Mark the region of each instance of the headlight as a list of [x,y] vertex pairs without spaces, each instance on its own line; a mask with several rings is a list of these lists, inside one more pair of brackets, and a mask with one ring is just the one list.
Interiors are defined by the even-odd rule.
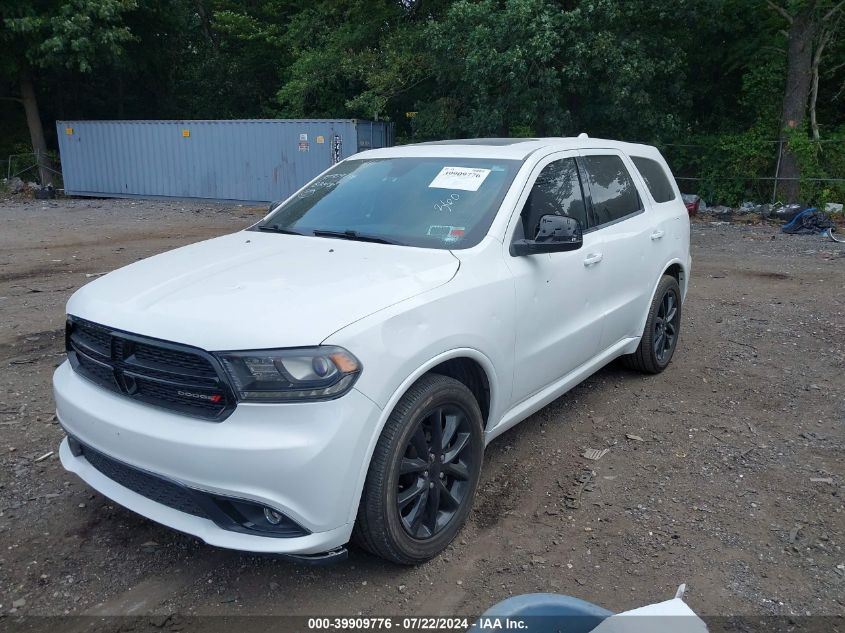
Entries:
[[240,401],[263,402],[278,402],[331,399],[339,397],[349,391],[360,373],[362,365],[351,353],[340,347],[318,346],[320,347],[217,353],[229,376]]

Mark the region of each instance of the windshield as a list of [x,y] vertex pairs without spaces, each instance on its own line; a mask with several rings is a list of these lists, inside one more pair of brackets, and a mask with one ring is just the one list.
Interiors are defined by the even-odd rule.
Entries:
[[340,163],[275,210],[255,228],[259,230],[284,232],[442,249],[460,249],[474,246],[484,237],[521,163],[510,160],[404,157],[386,159],[348,160]]

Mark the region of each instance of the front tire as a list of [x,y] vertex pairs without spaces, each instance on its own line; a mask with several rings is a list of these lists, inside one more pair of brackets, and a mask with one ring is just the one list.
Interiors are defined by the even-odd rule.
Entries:
[[622,357],[625,364],[630,368],[646,373],[656,374],[662,372],[669,364],[676,348],[680,332],[681,310],[681,297],[679,284],[675,278],[665,274],[659,283],[651,304],[647,321],[637,350],[632,354]]
[[444,550],[462,528],[470,511],[477,486],[483,457],[483,419],[478,403],[470,390],[457,380],[438,374],[427,374],[420,378],[401,399],[391,414],[379,439],[372,457],[359,508],[352,540],[370,552],[394,563],[412,565],[429,560]]

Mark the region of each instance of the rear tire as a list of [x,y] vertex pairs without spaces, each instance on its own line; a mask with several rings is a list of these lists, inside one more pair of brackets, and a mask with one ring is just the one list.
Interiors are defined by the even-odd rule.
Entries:
[[680,333],[681,309],[681,297],[679,284],[675,278],[665,274],[661,279],[651,303],[647,320],[638,348],[634,353],[622,357],[624,364],[629,368],[646,373],[655,374],[662,372],[669,364],[675,351]]
[[400,400],[391,414],[374,450],[358,511],[352,542],[380,557],[397,564],[412,565],[427,561],[442,552],[462,528],[470,511],[477,486],[483,457],[483,419],[478,403],[470,390],[457,380],[438,374],[428,374],[421,377]]

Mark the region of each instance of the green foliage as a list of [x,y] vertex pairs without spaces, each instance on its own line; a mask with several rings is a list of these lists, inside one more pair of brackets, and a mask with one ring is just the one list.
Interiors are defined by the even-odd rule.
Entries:
[[[773,182],[753,179],[774,176],[786,69],[785,17],[760,0],[316,0],[0,0],[0,98],[17,98],[19,72],[32,74],[48,138],[54,133],[48,122],[58,118],[158,118],[351,117],[394,121],[399,141],[478,136],[590,135],[659,144],[679,178],[683,189],[703,194],[709,202],[735,204],[747,199],[769,201]],[[811,178],[843,177],[845,143],[811,143],[805,129],[792,133],[788,146],[799,158],[807,200],[845,199],[841,183],[819,183]],[[823,60],[817,111],[823,141],[845,138],[845,37],[831,39]],[[20,104],[5,100],[0,111],[0,154],[28,137]],[[791,14],[832,9],[837,0],[776,0]]]
[[[347,65],[363,88],[357,95],[351,96],[344,105],[352,115],[370,118],[394,118],[402,120],[405,112],[415,111],[418,106],[417,94],[424,95],[426,90],[433,86],[433,68],[437,62],[431,51],[426,29],[414,21],[402,19],[385,34],[380,50],[369,48]],[[448,112],[443,112],[444,121],[448,119]],[[436,109],[437,99],[430,101]]]
[[457,111],[445,120],[442,130],[432,125],[429,117],[414,119],[415,137],[440,137],[457,126],[463,136],[524,134],[563,135],[584,131],[634,139],[677,134],[683,119],[677,112],[689,102],[682,87],[684,55],[678,18],[691,18],[698,10],[679,0],[657,7],[647,2],[616,3],[606,0],[578,3],[566,8],[551,0],[461,0],[450,6],[441,19],[428,23],[425,34],[428,55],[418,67],[431,70],[437,98],[424,94],[418,110],[436,109],[445,97]]
[[749,125],[767,129],[770,137],[774,138],[779,124],[781,104],[779,97],[783,90],[784,79],[786,68],[784,56],[769,52],[765,54],[759,54],[755,56],[756,62],[748,68],[742,78],[742,92],[738,104],[742,118]]
[[132,37],[129,29],[121,23],[125,13],[136,8],[136,0],[66,0],[39,4],[17,3],[0,5],[0,13],[5,28],[2,35],[4,43],[14,46],[13,52],[17,53],[16,64],[28,64],[34,67],[63,67],[85,73],[90,72],[96,64],[112,61],[122,53],[123,47]]
[[[380,55],[382,42],[402,15],[402,8],[398,3],[362,0],[324,0],[307,6],[295,15],[286,32],[294,59],[289,71],[291,76],[280,88],[277,95],[281,115],[289,117],[336,117],[346,115],[363,115],[372,119],[379,111],[350,113],[345,104],[366,91],[363,73],[378,61],[373,58]],[[352,107],[378,106],[370,100],[364,99]]]
[[[579,3],[579,9],[570,13],[571,26],[565,58],[569,61],[565,84],[579,88],[574,98],[579,111],[573,113],[577,127],[591,134],[634,140],[650,140],[677,137],[684,125],[690,103],[688,88],[688,51],[692,32],[684,24],[696,24],[701,14],[700,4],[680,0],[670,0],[666,2],[617,2],[609,0]],[[595,28],[584,28],[584,23],[595,24]]]
[[[778,143],[768,127],[759,126],[743,132],[691,137],[685,147],[665,146],[661,148],[685,191],[694,191],[710,203],[737,206],[745,201],[768,202],[772,200],[778,153]],[[797,156],[801,172],[801,202],[823,207],[826,202],[839,202],[845,200],[845,183],[836,181],[845,175],[845,130],[831,134],[820,142],[811,140],[805,128],[788,131],[785,146]],[[684,179],[689,176],[702,178],[694,183]]]
[[508,136],[515,126],[541,134],[559,129],[567,114],[561,102],[561,68],[556,57],[562,46],[564,34],[563,12],[555,10],[554,6],[545,0],[461,0],[452,5],[442,21],[430,24],[428,31],[428,39],[437,60],[432,69],[437,85],[443,86],[458,105],[459,126],[468,136]]
[[774,176],[778,147],[768,130],[757,127],[744,132],[722,134],[712,139],[712,144],[706,145],[701,166],[702,188],[699,194],[707,200],[732,206],[738,205],[744,201],[767,201],[770,197],[774,183],[766,180],[751,180],[757,174]]
[[[822,142],[817,142],[810,139],[806,129],[794,129],[787,132],[787,146],[797,156],[801,170],[801,189],[802,199],[808,203],[823,207],[826,202],[840,202],[845,200],[845,182],[840,181],[845,177],[845,133],[832,134]],[[840,179],[824,181],[819,179]]]

